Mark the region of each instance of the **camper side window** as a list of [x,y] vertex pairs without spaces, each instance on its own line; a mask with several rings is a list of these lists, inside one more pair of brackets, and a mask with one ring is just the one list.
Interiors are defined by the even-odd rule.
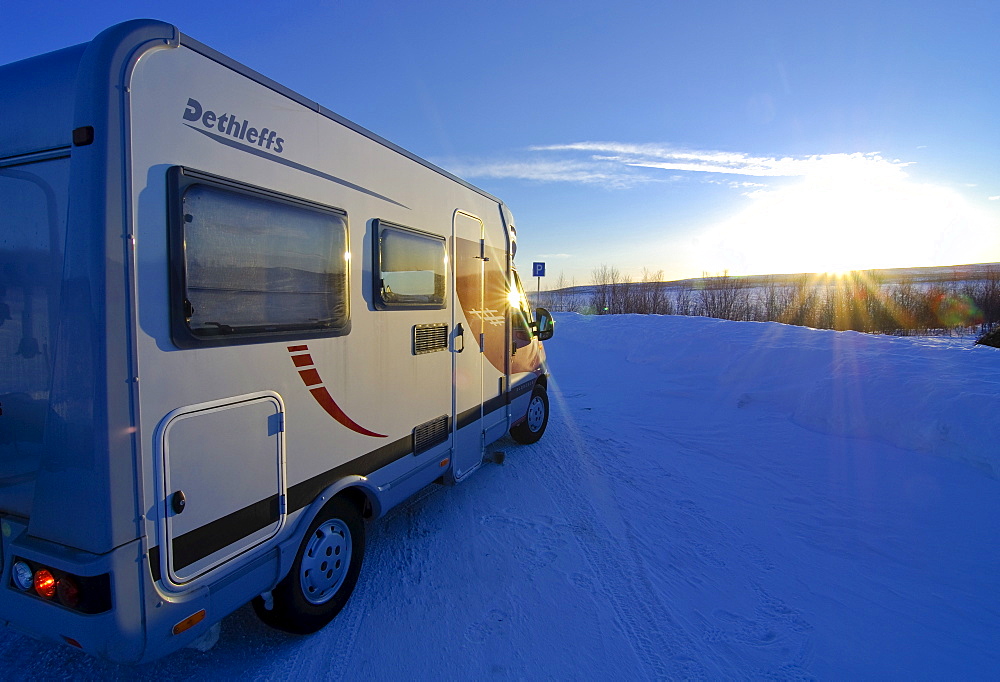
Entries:
[[374,252],[375,260],[373,290],[375,294],[376,307],[380,309],[441,309],[445,308],[447,256],[444,238],[375,219],[373,230],[376,240]]
[[344,212],[278,195],[262,194],[234,183],[218,184],[185,168],[175,170],[172,253],[174,340],[183,347],[259,342],[287,338],[340,335],[349,331],[347,218]]

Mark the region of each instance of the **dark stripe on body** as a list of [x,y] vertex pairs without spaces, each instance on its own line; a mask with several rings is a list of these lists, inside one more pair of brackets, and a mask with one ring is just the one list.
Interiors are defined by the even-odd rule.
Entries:
[[506,394],[492,398],[482,405],[474,407],[459,413],[457,421],[457,428],[461,429],[474,423],[480,419],[480,410],[484,416],[504,407],[507,405],[508,401]]
[[175,570],[180,570],[204,558],[277,521],[279,517],[278,502],[278,494],[269,497],[184,534],[174,539],[172,545]]
[[353,475],[366,476],[383,467],[407,456],[412,453],[412,435],[406,436],[346,463],[294,485],[288,489],[288,512],[292,513],[308,505],[327,487],[343,477]]

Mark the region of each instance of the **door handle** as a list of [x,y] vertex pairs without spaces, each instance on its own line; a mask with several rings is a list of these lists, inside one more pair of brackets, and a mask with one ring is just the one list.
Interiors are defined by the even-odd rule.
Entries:
[[184,510],[186,506],[186,497],[183,491],[176,491],[171,497],[171,508],[175,514],[181,514]]
[[[459,353],[464,352],[464,326],[459,322],[455,327],[453,338],[452,352]],[[461,339],[461,344],[458,343]]]

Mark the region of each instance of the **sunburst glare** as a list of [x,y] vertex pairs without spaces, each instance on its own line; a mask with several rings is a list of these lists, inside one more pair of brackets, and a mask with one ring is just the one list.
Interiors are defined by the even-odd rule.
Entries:
[[823,167],[793,185],[748,193],[751,205],[737,215],[707,231],[699,241],[699,258],[709,272],[728,271],[739,274],[811,272],[839,273],[870,268],[912,267],[930,264],[982,262],[985,254],[999,255],[996,218],[950,188],[914,182],[903,171],[903,166],[878,159],[853,157],[847,162]]

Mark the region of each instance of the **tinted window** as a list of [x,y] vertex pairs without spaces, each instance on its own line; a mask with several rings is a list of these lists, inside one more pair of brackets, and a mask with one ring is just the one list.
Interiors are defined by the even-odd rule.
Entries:
[[29,517],[33,498],[31,483],[43,451],[43,432],[47,415],[53,414],[49,401],[53,370],[53,358],[61,291],[69,175],[69,158],[61,158],[0,169],[0,319],[0,485],[3,489],[0,510]]
[[349,322],[347,278],[347,221],[343,212],[195,181],[180,189],[180,257],[183,270],[175,315],[183,319],[184,329],[194,341],[227,343],[277,335],[295,336],[307,332],[330,335],[346,332]]
[[446,251],[444,238],[419,232],[376,220],[377,239],[375,277],[375,290],[379,308],[403,308],[432,309],[445,307],[446,284]]

